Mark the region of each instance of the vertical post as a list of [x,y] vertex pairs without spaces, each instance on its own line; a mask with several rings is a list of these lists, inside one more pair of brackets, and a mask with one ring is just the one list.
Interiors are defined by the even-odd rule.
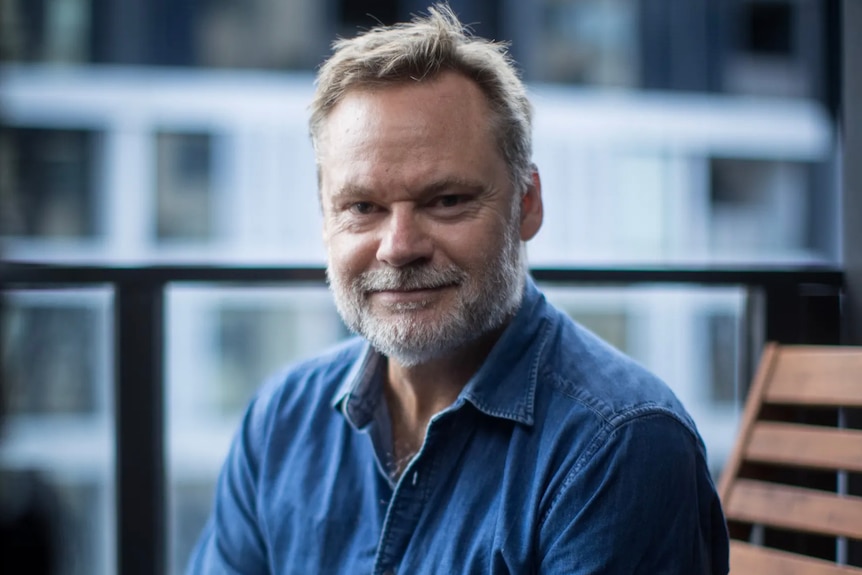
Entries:
[[766,340],[787,344],[838,345],[841,338],[841,297],[840,290],[834,286],[815,284],[797,284],[792,282],[785,285],[774,285],[765,287],[766,295]]
[[[841,121],[843,161],[842,212],[842,227],[843,265],[845,272],[845,320],[844,343],[862,346],[862,78],[858,72],[862,67],[862,37],[859,33],[862,22],[862,0],[842,0],[841,58],[842,62],[841,89]],[[862,542],[851,540],[848,544],[848,562],[852,564],[862,564]],[[848,493],[852,495],[862,495],[862,480],[857,476],[850,476],[848,483]],[[848,423],[855,426],[862,423],[862,415],[848,413]]]
[[765,287],[765,331],[766,341],[777,342],[787,344],[801,343],[799,339],[799,326],[800,304],[795,285],[771,285]]
[[843,162],[842,208],[843,262],[846,278],[846,300],[845,343],[857,345],[862,344],[862,73],[862,36],[859,32],[862,21],[862,0],[843,0],[842,58],[843,62],[841,122]]
[[841,343],[841,291],[838,287],[815,284],[804,284],[799,287],[802,308],[801,321],[801,343],[821,345],[837,345]]
[[116,369],[115,392],[117,511],[117,572],[126,575],[161,575],[165,570],[164,544],[165,536],[164,504],[165,482],[164,470],[163,413],[163,284],[155,281],[127,280],[117,281],[115,289],[115,339]]

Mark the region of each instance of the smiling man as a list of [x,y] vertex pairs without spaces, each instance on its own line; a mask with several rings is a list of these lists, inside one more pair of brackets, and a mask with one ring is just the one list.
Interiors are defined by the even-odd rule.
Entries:
[[525,272],[522,245],[540,230],[543,212],[540,179],[531,159],[530,108],[524,88],[501,46],[469,35],[445,5],[410,23],[376,28],[356,38],[336,42],[334,54],[320,70],[310,129],[317,156],[329,283],[342,319],[359,336],[316,358],[290,368],[263,387],[250,406],[220,475],[214,510],[191,561],[189,573],[285,574],[290,573],[527,573],[715,575],[727,573],[727,535],[720,505],[708,472],[703,444],[691,419],[665,384],[551,307]]

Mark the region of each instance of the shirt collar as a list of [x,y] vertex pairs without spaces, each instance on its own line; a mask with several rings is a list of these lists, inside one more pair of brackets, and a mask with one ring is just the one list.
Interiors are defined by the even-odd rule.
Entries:
[[[469,402],[488,416],[508,419],[527,425],[533,425],[534,399],[542,351],[549,332],[544,297],[528,275],[521,306],[480,368],[467,383],[453,406]],[[387,360],[366,342],[360,354],[333,399],[333,406],[340,410],[351,425],[358,429],[365,427],[373,420],[375,410],[382,398],[382,388]]]
[[534,400],[542,352],[549,333],[545,298],[528,275],[526,282],[522,304],[517,313],[505,330],[476,374],[470,379],[459,397],[459,401],[466,400],[488,415],[512,420],[527,425],[532,425],[534,421]]
[[351,425],[356,429],[360,429],[368,425],[374,417],[375,410],[378,404],[382,399],[382,386],[384,379],[386,364],[386,358],[372,348],[370,344],[366,341],[357,359],[354,363],[334,397],[332,403],[335,408],[339,409]]

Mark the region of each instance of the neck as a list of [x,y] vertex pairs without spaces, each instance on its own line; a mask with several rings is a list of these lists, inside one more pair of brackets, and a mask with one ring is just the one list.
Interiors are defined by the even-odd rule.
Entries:
[[405,366],[390,358],[388,363],[387,380],[387,398],[392,409],[391,397],[400,408],[413,419],[427,419],[452,404],[468,381],[480,368],[504,329],[502,327],[470,343],[460,347],[454,352],[417,365]]
[[426,428],[431,418],[454,402],[468,381],[482,365],[505,327],[501,327],[450,354],[419,365],[405,367],[390,357],[384,394],[391,417],[394,455],[397,464],[396,475],[400,475],[413,455],[418,451],[424,441]]

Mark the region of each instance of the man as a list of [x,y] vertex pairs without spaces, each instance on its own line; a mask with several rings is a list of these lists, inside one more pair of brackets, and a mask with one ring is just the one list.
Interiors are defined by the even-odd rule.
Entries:
[[728,539],[720,505],[707,469],[703,445],[689,417],[666,385],[552,308],[526,275],[521,246],[539,231],[543,212],[540,179],[531,161],[530,107],[522,84],[500,46],[468,35],[448,7],[438,6],[409,24],[374,29],[354,39],[337,41],[334,54],[320,70],[310,129],[317,156],[329,283],[344,322],[361,337],[290,369],[262,388],[248,410],[219,479],[214,511],[191,561],[189,573],[361,573],[726,574]]

